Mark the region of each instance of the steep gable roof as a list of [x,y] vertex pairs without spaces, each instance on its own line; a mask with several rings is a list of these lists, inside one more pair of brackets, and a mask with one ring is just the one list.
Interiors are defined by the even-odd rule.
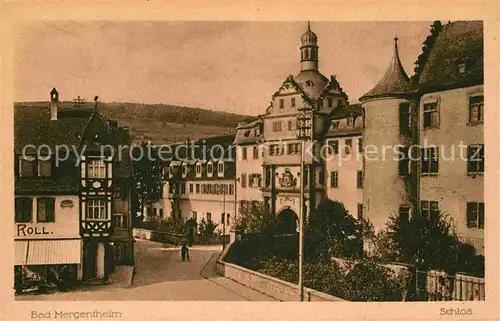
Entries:
[[[420,91],[425,92],[450,88],[454,88],[484,83],[484,54],[483,21],[457,21],[444,25],[437,36],[419,76],[417,87]],[[465,63],[466,67],[466,72],[461,74],[458,67],[460,63]]]
[[79,149],[79,147],[86,128],[90,120],[95,113],[95,109],[87,108],[66,108],[59,111],[57,120],[51,120],[50,107],[47,102],[47,106],[38,106],[14,105],[14,150],[17,154],[21,153],[24,147],[28,145],[33,145],[37,147],[43,145],[47,145],[54,151],[56,145],[67,145],[70,149],[72,145]]

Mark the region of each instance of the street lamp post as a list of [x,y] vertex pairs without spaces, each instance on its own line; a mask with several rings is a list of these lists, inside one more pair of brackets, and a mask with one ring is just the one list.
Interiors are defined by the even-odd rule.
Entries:
[[305,163],[305,143],[311,136],[312,129],[311,117],[307,112],[301,111],[297,118],[297,138],[301,140],[300,174],[300,192],[299,225],[299,279],[298,283],[299,289],[300,301],[304,301],[303,269],[304,253],[304,228],[305,210],[304,206],[305,200],[305,169],[304,171]]
[[223,231],[222,235],[223,241],[223,250],[225,247],[226,243],[225,239],[226,225],[226,221],[225,204],[225,200],[226,192],[225,190],[226,184],[222,184],[223,196],[223,211],[222,215]]

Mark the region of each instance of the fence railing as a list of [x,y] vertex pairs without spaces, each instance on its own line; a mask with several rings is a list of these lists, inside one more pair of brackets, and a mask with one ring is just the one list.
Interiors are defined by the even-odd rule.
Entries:
[[458,274],[453,276],[448,276],[445,272],[437,271],[417,271],[416,287],[418,295],[430,301],[474,301],[485,300],[485,283],[484,278],[481,278]]

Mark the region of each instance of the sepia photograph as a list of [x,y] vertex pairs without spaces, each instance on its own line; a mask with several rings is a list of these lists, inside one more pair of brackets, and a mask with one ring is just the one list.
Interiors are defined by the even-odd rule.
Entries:
[[21,25],[15,38],[14,149],[15,204],[13,290],[16,301],[142,300],[156,301],[485,301],[485,250],[484,39],[482,21],[327,22],[323,21],[266,22],[220,21],[94,21],[62,20],[31,22]]

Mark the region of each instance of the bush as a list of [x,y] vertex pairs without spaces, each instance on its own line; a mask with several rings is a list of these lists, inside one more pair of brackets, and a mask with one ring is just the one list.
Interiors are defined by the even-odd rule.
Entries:
[[330,262],[332,256],[348,258],[357,258],[361,257],[363,253],[362,232],[362,224],[349,214],[342,203],[328,199],[324,199],[318,206],[316,210],[311,213],[305,227],[305,253],[307,261],[315,261]]
[[357,263],[345,277],[345,281],[346,285],[344,295],[347,300],[356,301],[402,301],[407,283],[405,278],[399,278],[394,276],[391,270],[382,266],[373,260],[365,259]]

